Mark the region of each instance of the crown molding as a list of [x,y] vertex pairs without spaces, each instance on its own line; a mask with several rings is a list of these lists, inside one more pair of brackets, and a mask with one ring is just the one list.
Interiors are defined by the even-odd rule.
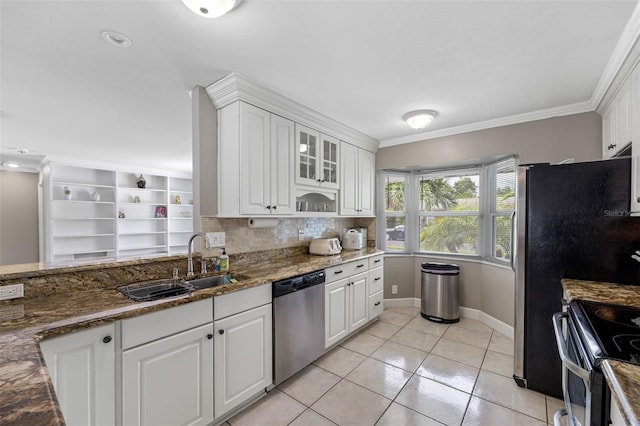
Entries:
[[476,131],[517,124],[551,118],[593,111],[590,100],[578,103],[542,110],[499,118],[464,125],[406,136],[398,138],[383,140],[380,143],[380,148],[437,138]]
[[378,151],[379,140],[369,136],[273,91],[260,86],[238,73],[232,73],[205,88],[216,109],[220,109],[238,100],[242,101],[328,134],[372,152]]
[[591,102],[594,110],[602,114],[608,106],[637,62],[640,57],[640,2],[637,3],[631,16],[624,28],[621,35],[601,76],[596,86],[592,95]]

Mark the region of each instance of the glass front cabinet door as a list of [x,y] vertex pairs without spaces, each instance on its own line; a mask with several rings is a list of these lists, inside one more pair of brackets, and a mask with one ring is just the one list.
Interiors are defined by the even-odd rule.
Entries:
[[339,151],[339,140],[302,125],[296,124],[296,183],[305,185],[318,186],[325,188],[338,189]]

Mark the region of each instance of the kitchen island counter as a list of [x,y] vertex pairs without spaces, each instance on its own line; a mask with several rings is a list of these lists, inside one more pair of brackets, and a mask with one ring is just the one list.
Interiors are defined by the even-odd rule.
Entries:
[[241,262],[228,273],[242,275],[248,277],[236,283],[196,291],[187,295],[147,302],[134,302],[120,294],[115,288],[131,282],[106,279],[103,268],[118,268],[117,264],[102,265],[98,267],[86,265],[77,268],[79,276],[75,276],[73,267],[65,268],[62,278],[54,278],[55,271],[49,269],[30,272],[23,271],[0,275],[0,286],[20,280],[29,280],[29,284],[25,284],[25,297],[0,303],[0,424],[5,425],[58,425],[64,422],[40,348],[39,343],[43,338],[69,333],[168,308],[265,284],[336,265],[381,254],[375,247],[361,250],[347,251],[335,256],[314,256],[303,254]]
[[[640,366],[614,360],[603,360],[602,369],[614,399],[616,400],[628,425],[640,425]],[[640,307],[640,286],[634,286],[581,280],[563,279],[562,286],[569,300],[584,300],[596,302],[636,307]]]

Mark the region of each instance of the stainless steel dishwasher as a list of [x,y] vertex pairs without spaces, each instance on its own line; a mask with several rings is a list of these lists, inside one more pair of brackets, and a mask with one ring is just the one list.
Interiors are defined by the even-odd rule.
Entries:
[[318,358],[324,351],[324,291],[325,271],[322,270],[273,283],[274,371],[274,384],[277,385],[293,375]]

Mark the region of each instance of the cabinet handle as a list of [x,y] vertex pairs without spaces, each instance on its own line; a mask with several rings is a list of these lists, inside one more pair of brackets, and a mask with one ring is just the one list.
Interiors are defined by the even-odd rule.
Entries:
[[379,301],[375,303],[374,306],[376,306],[380,305],[381,302]]
[[217,332],[221,335],[224,334],[224,330],[222,329],[221,329]]
[[610,150],[614,149],[617,145],[618,144],[611,144],[609,145],[608,145],[607,149]]
[[269,210],[271,210],[272,207],[269,205],[265,207]]
[[378,259],[374,260],[374,263],[378,263],[382,260],[381,259]]
[[207,339],[209,339],[209,340],[213,339],[214,335],[212,333],[208,333],[210,334],[207,334]]
[[360,268],[366,266],[364,264],[361,264],[357,265],[357,268]]
[[275,205],[271,207],[274,209],[272,210],[276,210],[277,208],[277,206]]
[[374,278],[374,281],[377,281],[381,279],[381,277],[378,277]]
[[336,271],[334,273],[336,274],[340,274],[344,272],[341,270]]
[[110,343],[112,341],[112,337],[110,336],[105,336],[102,340],[104,344]]

